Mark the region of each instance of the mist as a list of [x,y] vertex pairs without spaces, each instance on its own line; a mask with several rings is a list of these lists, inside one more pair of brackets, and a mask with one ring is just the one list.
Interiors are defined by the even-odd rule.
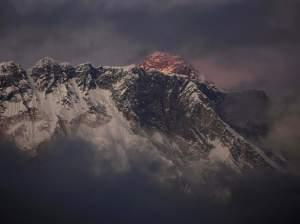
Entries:
[[[11,144],[2,142],[0,152],[0,175],[1,213],[0,218],[2,223],[18,223],[22,222],[31,223],[230,223],[283,223],[299,220],[298,213],[300,198],[300,180],[297,176],[286,175],[268,171],[255,171],[247,172],[242,175],[224,167],[205,174],[198,170],[193,170],[194,174],[188,192],[182,186],[182,180],[168,181],[162,181],[156,177],[160,175],[160,164],[153,158],[140,154],[132,154],[129,158],[129,168],[125,170],[115,169],[115,156],[105,156],[107,152],[99,151],[94,146],[79,139],[65,139],[50,143],[41,150],[37,156],[33,157],[19,150]],[[110,151],[114,151],[113,147]]]

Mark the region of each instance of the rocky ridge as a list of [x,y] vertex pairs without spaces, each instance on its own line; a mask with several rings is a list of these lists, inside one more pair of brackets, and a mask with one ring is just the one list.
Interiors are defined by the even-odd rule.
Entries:
[[[17,64],[10,62],[0,64],[0,134],[14,141],[21,150],[36,150],[44,144],[59,136],[78,136],[94,144],[101,150],[106,150],[113,147],[123,151],[140,148],[153,152],[165,166],[165,170],[211,161],[224,162],[239,169],[257,167],[269,167],[277,169],[281,169],[278,158],[262,150],[251,143],[235,130],[233,126],[226,122],[218,107],[227,94],[209,85],[201,79],[188,77],[184,74],[171,73],[167,75],[155,69],[147,69],[143,66],[113,67],[95,67],[90,64],[83,64],[74,66],[65,63],[61,64],[50,58],[45,58],[37,62],[28,73]],[[120,158],[120,163],[126,166],[126,162]]]

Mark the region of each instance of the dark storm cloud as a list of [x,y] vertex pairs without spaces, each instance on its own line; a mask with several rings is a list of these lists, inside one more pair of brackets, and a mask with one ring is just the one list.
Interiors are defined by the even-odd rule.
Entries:
[[[300,178],[273,173],[250,173],[240,177],[226,169],[208,176],[210,180],[205,184],[197,184],[197,180],[192,186],[193,194],[184,193],[175,185],[166,185],[153,179],[151,173],[158,171],[150,167],[146,168],[150,157],[136,156],[132,160],[132,169],[122,173],[115,172],[112,164],[116,158],[105,160],[105,156],[91,145],[75,139],[59,141],[51,144],[35,158],[29,157],[16,149],[13,145],[0,143],[0,195],[1,199],[0,214],[1,223],[146,223],[265,223],[297,222],[300,197]],[[212,196],[211,191],[217,187],[224,190],[221,194]],[[106,171],[101,174],[95,172],[95,167]]]
[[[159,49],[185,54],[190,58],[200,58],[211,52],[217,53],[222,49],[274,46],[285,44],[298,44],[299,34],[297,27],[299,23],[299,1],[289,0],[283,4],[280,0],[247,1],[243,0],[187,1],[178,0],[158,1],[139,1],[135,0],[125,1],[115,0],[111,1],[105,0],[100,1],[90,0],[74,0],[36,1],[7,0],[2,3],[1,9],[6,12],[2,15],[1,59],[19,59],[21,63],[25,62],[27,66],[33,62],[33,58],[49,54],[63,59],[76,61],[83,60],[88,60],[110,64],[131,62],[148,52]],[[117,53],[120,48],[124,52],[124,56]]]
[[[259,45],[290,44],[299,42],[299,32],[297,28],[299,24],[298,11],[299,13],[299,3],[294,1],[287,1],[284,6],[289,8],[293,7],[291,11],[287,10],[286,14],[291,13],[290,20],[284,21],[285,15],[282,15],[280,1],[273,1],[266,0],[262,1],[249,1],[231,2],[214,7],[203,7],[194,2],[189,4],[175,5],[173,7],[162,10],[153,11],[146,8],[132,8],[126,11],[119,11],[109,14],[109,20],[113,21],[118,30],[132,37],[137,41],[147,42],[169,50],[174,50],[179,48],[188,47],[196,49],[195,54],[202,54],[203,47],[210,51],[214,49],[225,48],[255,46]],[[277,24],[276,20],[280,21]]]

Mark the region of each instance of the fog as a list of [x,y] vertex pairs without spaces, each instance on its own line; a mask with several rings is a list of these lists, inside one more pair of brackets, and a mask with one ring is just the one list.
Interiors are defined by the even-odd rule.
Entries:
[[204,177],[199,170],[194,170],[193,181],[189,182],[189,190],[184,189],[181,180],[171,181],[159,181],[160,165],[151,157],[140,154],[133,154],[129,156],[130,168],[122,171],[115,169],[113,155],[108,160],[103,151],[99,151],[92,145],[78,139],[71,139],[67,140],[59,140],[48,145],[34,157],[16,149],[12,144],[2,142],[0,152],[0,174],[1,214],[0,218],[2,223],[149,223],[289,223],[298,219],[298,213],[300,198],[300,181],[298,177],[267,171],[254,171],[238,174],[224,167],[213,171]]

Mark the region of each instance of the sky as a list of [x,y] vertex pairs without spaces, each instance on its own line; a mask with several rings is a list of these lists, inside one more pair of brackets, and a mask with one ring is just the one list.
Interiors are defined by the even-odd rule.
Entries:
[[287,94],[299,84],[297,77],[299,69],[297,64],[299,56],[300,32],[298,28],[300,24],[300,0],[162,0],[41,0],[1,0],[0,7],[0,61],[14,60],[26,68],[32,66],[40,57],[49,56],[61,61],[67,61],[75,64],[89,61],[97,65],[120,65],[137,63],[148,54],[157,50],[165,51],[181,55],[190,61],[205,75],[207,79],[213,81],[220,87],[228,89],[235,88],[258,88],[267,90],[271,93],[278,92],[277,89],[282,86],[280,93]]

